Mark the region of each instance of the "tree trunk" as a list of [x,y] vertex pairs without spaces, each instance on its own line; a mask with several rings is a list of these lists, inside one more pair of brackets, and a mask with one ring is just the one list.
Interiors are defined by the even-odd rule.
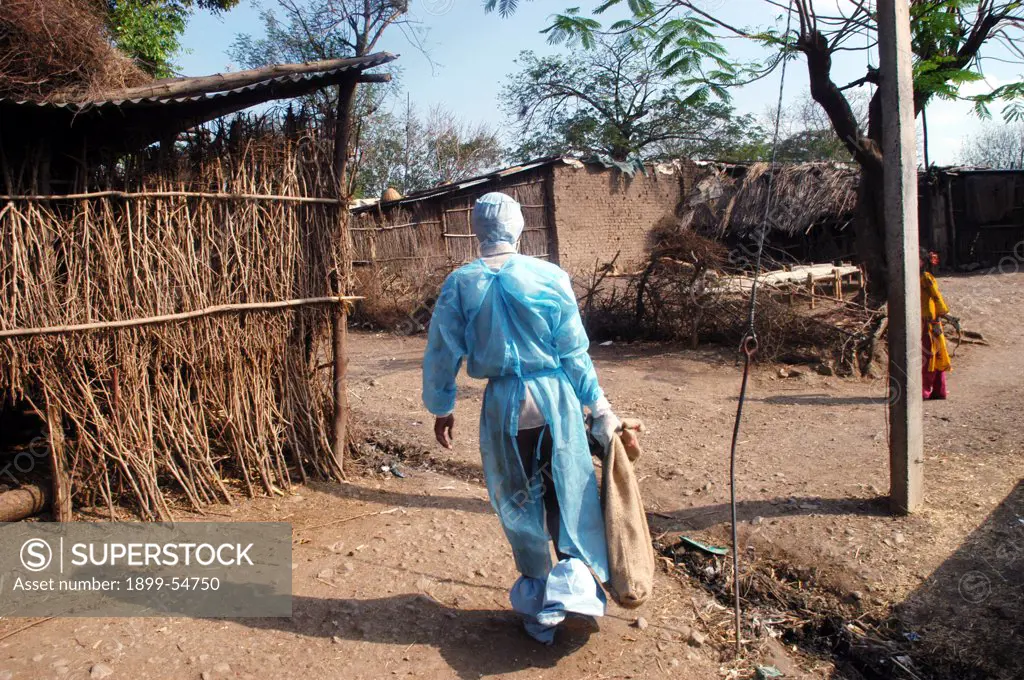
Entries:
[[829,118],[835,133],[848,149],[861,171],[855,223],[857,253],[868,274],[868,299],[876,306],[887,299],[887,272],[885,254],[885,230],[883,184],[883,162],[881,150],[882,116],[880,89],[870,101],[866,136],[859,126],[853,111],[843,93],[831,79],[832,55],[828,40],[818,30],[801,37],[800,48],[807,58],[810,91],[813,98],[823,109]]
[[855,222],[855,235],[857,254],[867,273],[867,286],[866,291],[869,306],[877,308],[887,300],[887,287],[888,275],[885,254],[885,227],[883,194],[884,188],[882,173],[862,166],[861,171]]
[[[351,277],[351,253],[349,247],[349,222],[350,214],[348,208],[351,192],[348,167],[353,125],[353,115],[357,81],[351,78],[339,85],[336,121],[334,159],[339,200],[343,203],[339,211],[340,219],[338,238],[341,244],[341,260],[332,276],[332,286],[336,294],[343,295],[347,292]],[[333,373],[333,393],[334,401],[332,454],[340,477],[345,480],[344,461],[348,438],[348,411],[346,379],[348,361],[346,341],[348,319],[346,305],[339,305],[332,319]]]

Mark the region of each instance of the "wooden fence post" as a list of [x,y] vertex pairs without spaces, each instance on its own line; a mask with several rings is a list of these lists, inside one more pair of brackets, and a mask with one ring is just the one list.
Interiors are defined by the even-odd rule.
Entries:
[[[350,78],[338,86],[334,157],[340,216],[340,232],[337,236],[340,240],[342,261],[339,270],[335,272],[334,292],[339,295],[346,295],[350,277],[351,257],[349,245],[349,206],[350,188],[347,175],[349,144],[351,138],[353,106],[357,85],[356,78]],[[332,454],[339,476],[345,480],[344,462],[347,443],[348,410],[346,378],[348,359],[346,350],[347,332],[347,304],[339,304],[332,317],[333,368],[332,372],[334,409],[332,435]]]
[[863,264],[859,266],[859,292],[863,305],[864,310],[868,310],[868,300],[866,280],[866,269]]
[[65,453],[63,423],[59,414],[54,413],[54,405],[47,405],[47,422],[49,438],[52,479],[52,511],[55,521],[62,522],[68,522],[72,520],[72,504],[70,494],[70,485],[65,464]]

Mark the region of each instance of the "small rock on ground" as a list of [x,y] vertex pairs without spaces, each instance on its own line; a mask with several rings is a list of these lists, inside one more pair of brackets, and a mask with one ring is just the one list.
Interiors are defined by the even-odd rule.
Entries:
[[90,678],[93,680],[101,680],[110,676],[114,673],[113,669],[107,665],[102,663],[98,663],[93,665],[90,669]]

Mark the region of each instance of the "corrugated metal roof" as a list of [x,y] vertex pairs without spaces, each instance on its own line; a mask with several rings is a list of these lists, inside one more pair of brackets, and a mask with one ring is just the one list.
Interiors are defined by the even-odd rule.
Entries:
[[[942,174],[954,175],[983,174],[1024,174],[1024,169],[1000,168],[991,168],[972,166],[935,166],[933,169]],[[923,175],[923,172],[918,173]]]
[[[581,159],[560,155],[541,158],[466,179],[459,182],[443,185],[412,193],[396,201],[382,202],[353,208],[352,213],[360,213],[372,208],[388,208],[456,193],[463,190],[498,179],[504,178],[550,165],[561,164],[571,165],[580,168],[587,166],[599,166],[606,169],[615,167],[625,172],[624,168],[628,165],[632,168],[639,168],[638,164],[618,163],[596,156]],[[679,170],[674,168],[669,173],[667,165],[663,174],[673,174]]]
[[[335,68],[305,73],[289,74],[272,77],[232,89],[212,90],[201,94],[176,97],[162,97],[156,96],[127,99],[108,99],[80,102],[41,102],[29,100],[13,100],[0,98],[0,102],[44,109],[61,109],[77,113],[94,110],[135,107],[161,106],[214,100],[244,93],[251,93],[285,84],[307,82],[312,85],[320,81],[328,81],[338,74],[353,70],[362,71],[388,63],[396,59],[396,55],[385,53],[379,53],[365,57],[346,60],[346,64]],[[190,78],[177,78],[175,82],[186,81]]]
[[482,175],[466,179],[460,182],[443,185],[412,193],[396,201],[384,202],[353,208],[352,213],[363,212],[370,209],[395,207],[401,205],[455,193],[496,179],[508,177],[542,167],[559,163],[571,164],[580,162],[573,159],[561,156],[552,156],[530,161],[526,163],[501,169]]

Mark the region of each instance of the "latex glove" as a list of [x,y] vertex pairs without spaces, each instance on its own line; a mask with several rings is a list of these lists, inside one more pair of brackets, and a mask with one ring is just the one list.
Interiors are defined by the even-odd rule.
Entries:
[[594,438],[607,450],[610,446],[612,438],[621,427],[621,421],[613,412],[610,404],[606,398],[602,396],[592,407],[592,416],[591,433]]

